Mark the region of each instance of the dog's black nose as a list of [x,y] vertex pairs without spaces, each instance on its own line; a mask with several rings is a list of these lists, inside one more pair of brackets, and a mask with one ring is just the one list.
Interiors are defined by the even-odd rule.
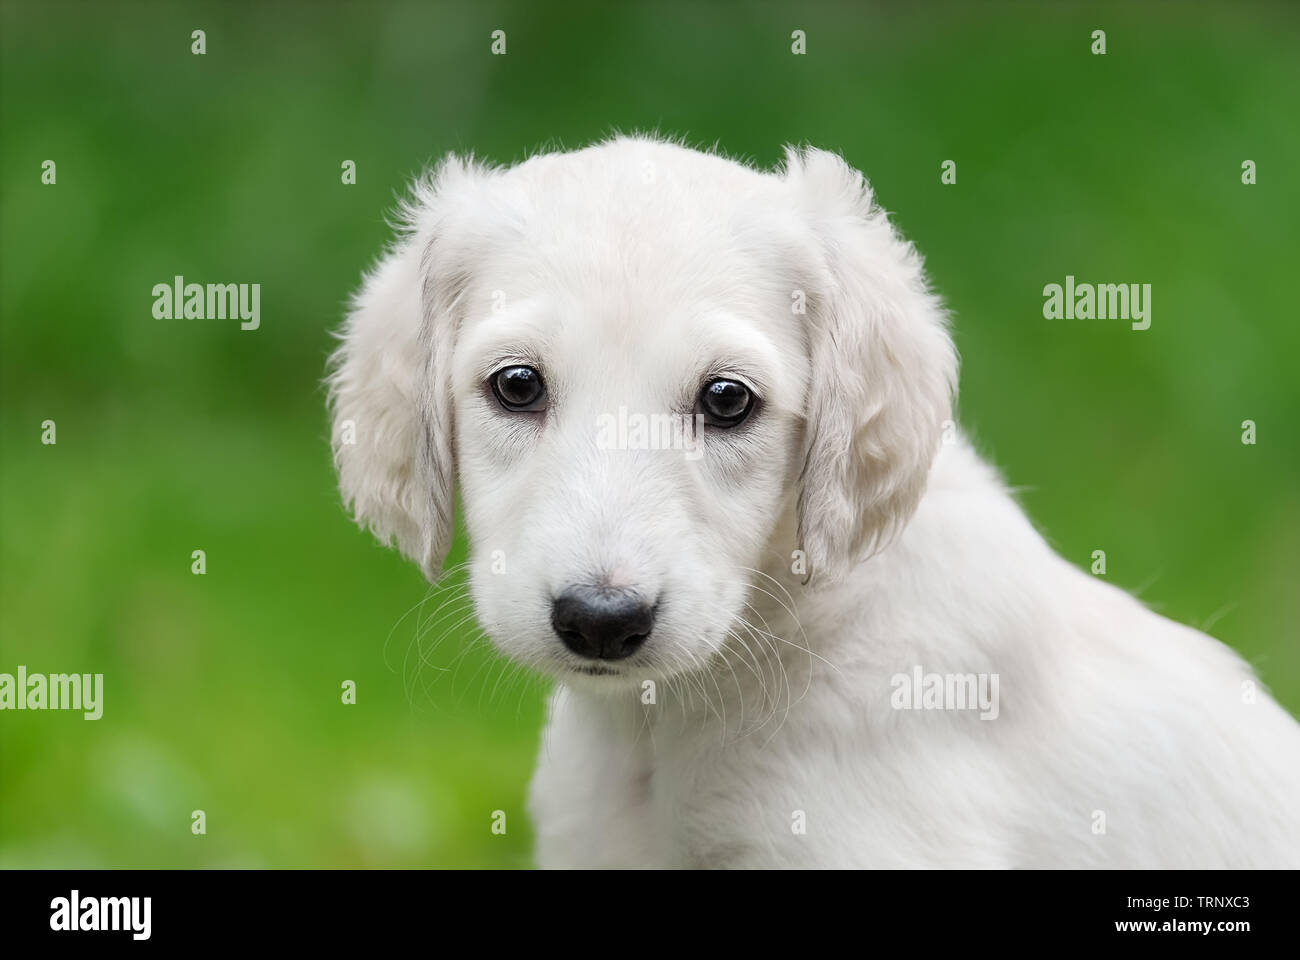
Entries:
[[553,600],[552,624],[555,631],[569,649],[584,657],[613,660],[627,657],[642,644],[653,627],[654,609],[637,593],[628,589],[578,585],[569,587]]

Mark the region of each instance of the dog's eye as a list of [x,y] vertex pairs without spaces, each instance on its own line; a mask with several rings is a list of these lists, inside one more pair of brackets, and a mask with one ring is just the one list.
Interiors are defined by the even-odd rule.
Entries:
[[546,390],[540,374],[534,368],[527,366],[508,366],[493,374],[490,381],[493,392],[502,407],[511,411],[539,411],[545,408]]
[[706,424],[717,427],[727,428],[736,426],[747,418],[754,405],[754,395],[743,383],[728,379],[716,379],[707,383],[701,391],[697,407],[699,413],[703,414]]

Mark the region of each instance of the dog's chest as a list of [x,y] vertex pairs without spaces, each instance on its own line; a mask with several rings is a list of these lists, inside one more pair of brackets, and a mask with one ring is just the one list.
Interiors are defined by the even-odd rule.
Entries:
[[757,730],[742,738],[722,739],[721,721],[656,730],[655,748],[647,760],[648,772],[640,789],[646,791],[638,808],[648,818],[627,828],[649,834],[665,868],[720,868],[823,865],[841,861],[847,853],[845,844],[856,847],[863,841],[863,810],[855,771],[845,767],[846,756],[823,736],[814,742],[799,722]]

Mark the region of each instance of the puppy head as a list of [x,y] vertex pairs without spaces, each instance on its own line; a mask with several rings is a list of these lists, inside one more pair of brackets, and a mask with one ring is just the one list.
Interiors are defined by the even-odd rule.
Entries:
[[[471,590],[481,625],[507,655],[567,679],[608,685],[702,669],[735,629],[762,563],[802,548],[815,578],[835,580],[880,547],[905,523],[920,498],[950,403],[956,364],[942,309],[926,288],[918,256],[893,231],[860,175],[828,152],[789,152],[784,170],[765,174],[722,158],[651,140],[621,138],[586,150],[536,157],[508,170],[493,170],[450,159],[415,187],[397,243],[367,278],[344,327],[329,379],[335,455],[342,491],[358,518],[437,578],[451,538],[453,488],[459,486],[471,548]],[[774,541],[781,517],[795,513],[799,542]]]

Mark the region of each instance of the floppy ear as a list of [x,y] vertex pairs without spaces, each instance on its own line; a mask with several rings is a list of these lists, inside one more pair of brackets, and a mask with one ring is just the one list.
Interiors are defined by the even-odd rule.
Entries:
[[343,341],[330,359],[328,382],[334,459],[344,500],[360,524],[416,562],[430,581],[436,581],[453,535],[453,413],[450,389],[450,360],[455,340],[454,309],[465,284],[466,268],[448,234],[454,229],[447,195],[469,181],[473,169],[453,157],[417,183],[401,210],[399,239],[366,276],[338,336]]
[[800,536],[812,570],[834,580],[884,546],[907,523],[925,490],[928,473],[951,409],[957,374],[957,360],[942,305],[927,287],[919,254],[892,229],[884,210],[876,206],[865,178],[834,154],[809,148],[801,153],[788,149],[785,176],[813,236],[815,278],[808,296],[807,335],[811,361],[803,467],[799,497]]

